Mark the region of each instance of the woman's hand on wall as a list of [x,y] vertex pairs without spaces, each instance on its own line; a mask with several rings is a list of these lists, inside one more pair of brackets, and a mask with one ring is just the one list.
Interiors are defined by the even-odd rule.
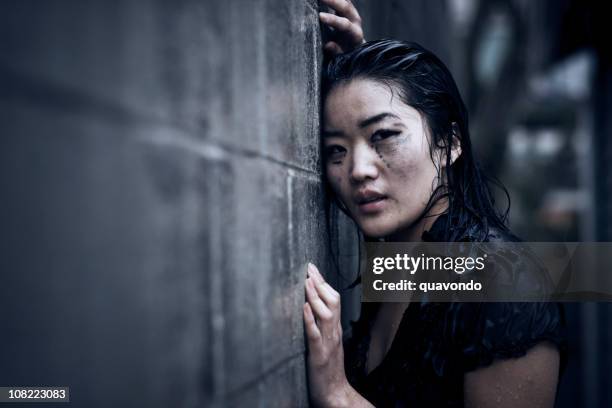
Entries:
[[306,302],[303,309],[306,335],[308,343],[308,352],[307,361],[310,397],[315,406],[339,406],[343,405],[340,401],[345,399],[349,385],[344,370],[344,361],[342,339],[342,329],[340,319],[340,295],[327,283],[314,265],[308,264],[308,277],[305,284],[306,290]]
[[324,45],[324,49],[333,54],[337,54],[347,52],[359,45],[365,42],[363,31],[361,18],[357,10],[350,0],[321,0],[322,3],[332,8],[336,14],[324,12],[319,12],[320,21],[334,30],[335,41],[329,41]]

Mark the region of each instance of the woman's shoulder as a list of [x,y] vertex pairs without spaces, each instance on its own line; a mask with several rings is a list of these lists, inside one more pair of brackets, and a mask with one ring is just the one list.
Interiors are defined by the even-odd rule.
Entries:
[[485,242],[522,242],[523,240],[517,236],[512,232],[508,229],[502,229],[496,226],[493,226],[488,228],[487,236]]
[[478,219],[471,217],[467,220],[461,220],[459,216],[445,213],[439,215],[430,228],[422,233],[422,240],[426,242],[454,242],[458,241],[469,242],[521,242],[522,240],[503,225],[489,222],[485,219]]
[[554,291],[554,285],[548,272],[543,263],[532,250],[530,246],[505,226],[480,220],[472,219],[468,222],[461,222],[454,216],[444,213],[439,216],[430,229],[423,234],[423,240],[427,242],[464,242],[473,243],[477,246],[479,251],[485,251],[487,258],[487,287],[488,293],[499,293],[498,300],[547,300]]
[[[432,356],[432,364],[449,367],[465,372],[491,364],[495,359],[520,357],[541,341],[553,342],[562,354],[562,365],[566,354],[565,325],[563,305],[553,302],[501,302],[430,303],[420,305],[419,318],[431,326],[432,334],[427,355]],[[511,284],[517,293],[523,294],[527,293],[534,294],[534,299],[543,299],[537,294],[550,293],[550,280],[540,264],[520,238],[506,227],[477,222],[459,223],[447,214],[442,214],[424,235],[424,241],[450,242],[449,236],[454,236],[456,241],[484,243],[495,268],[488,272],[497,274],[496,284]],[[432,320],[426,316],[436,316]]]
[[[566,349],[564,312],[561,304],[554,302],[503,302],[477,302],[434,304],[427,306],[438,310],[439,321],[437,330],[444,333],[445,344],[439,346],[444,350],[451,350],[463,371],[468,371],[491,364],[495,359],[520,357],[526,354],[528,350],[540,342],[547,341],[554,343],[562,354],[562,365],[565,358]],[[473,222],[462,229],[457,236],[457,241],[482,242],[487,246],[487,254],[495,268],[487,272],[496,274],[495,283],[500,285],[511,284],[515,291],[526,299],[525,293],[533,294],[534,299],[543,300],[551,289],[550,278],[536,257],[518,236],[505,227]],[[447,231],[457,228],[457,224],[447,214],[443,214],[433,225],[428,237],[435,241],[443,241]]]
[[[551,302],[502,302],[456,303],[429,303],[417,305],[418,311],[414,317],[418,326],[424,326],[427,336],[420,339],[422,343],[422,365],[430,368],[440,376],[457,375],[490,365],[496,360],[501,359],[522,357],[533,347],[542,342],[548,342],[554,344],[560,352],[562,368],[566,365],[567,351],[565,328],[565,320],[562,305]],[[404,326],[404,330],[414,330],[409,326]]]
[[463,304],[455,319],[460,328],[456,331],[455,345],[459,353],[464,370],[468,371],[491,364],[494,360],[502,358],[514,358],[524,356],[527,351],[540,342],[547,341],[556,345],[561,352],[565,350],[564,316],[562,305],[554,302],[489,302],[477,304],[469,303]]

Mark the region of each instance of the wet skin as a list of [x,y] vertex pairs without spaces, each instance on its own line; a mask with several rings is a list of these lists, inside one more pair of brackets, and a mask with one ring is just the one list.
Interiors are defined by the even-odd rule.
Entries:
[[[403,240],[419,240],[421,231],[434,221],[427,218],[415,223],[424,210],[431,195],[440,181],[437,164],[441,162],[439,151],[434,155],[435,165],[430,152],[430,131],[424,118],[418,111],[401,100],[398,91],[383,83],[367,79],[357,79],[337,86],[327,96],[324,107],[323,140],[326,171],[332,190],[346,207],[365,235],[373,237],[393,237]],[[369,203],[363,200],[381,198]]]

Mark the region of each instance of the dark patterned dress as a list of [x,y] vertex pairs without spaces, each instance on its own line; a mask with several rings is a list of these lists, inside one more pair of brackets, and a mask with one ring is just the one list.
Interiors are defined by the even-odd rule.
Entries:
[[[564,331],[565,325],[562,305],[553,302],[477,303],[421,303],[413,302],[405,311],[389,351],[378,366],[366,375],[367,352],[370,340],[370,331],[379,303],[363,303],[359,320],[352,323],[352,336],[345,344],[345,367],[349,381],[357,391],[377,407],[464,407],[464,373],[489,365],[496,359],[520,357],[539,342],[548,341],[556,345],[561,355],[561,370],[566,366],[567,350]],[[430,230],[423,235],[423,240],[444,242],[444,226],[448,219],[444,213],[436,221]],[[517,241],[513,235],[492,229],[486,241]],[[465,240],[470,240],[470,234],[466,231]]]

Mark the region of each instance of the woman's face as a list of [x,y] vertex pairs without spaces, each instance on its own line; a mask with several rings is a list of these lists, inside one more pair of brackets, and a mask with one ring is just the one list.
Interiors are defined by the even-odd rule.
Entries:
[[347,83],[338,85],[326,97],[324,108],[323,139],[325,162],[328,180],[333,190],[366,235],[373,237],[382,237],[410,231],[415,228],[415,222],[425,208],[432,193],[438,183],[438,172],[431,158],[429,144],[430,137],[428,127],[424,119],[418,111],[401,101],[397,92],[392,93],[388,85],[368,79],[356,79]]

